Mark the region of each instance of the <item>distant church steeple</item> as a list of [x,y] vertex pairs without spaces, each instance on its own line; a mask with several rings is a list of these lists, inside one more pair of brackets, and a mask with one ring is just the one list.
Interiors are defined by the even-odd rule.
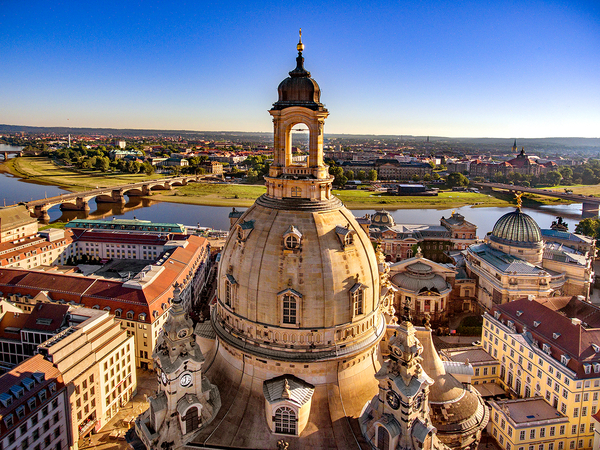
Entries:
[[512,152],[515,153],[518,151],[517,144],[516,145],[516,140],[515,138],[514,143],[512,147]]

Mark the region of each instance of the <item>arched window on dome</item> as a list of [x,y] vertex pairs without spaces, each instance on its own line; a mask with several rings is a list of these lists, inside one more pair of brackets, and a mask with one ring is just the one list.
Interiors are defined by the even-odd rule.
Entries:
[[356,282],[349,292],[350,293],[351,307],[353,313],[353,317],[357,317],[363,315],[365,311],[365,292],[364,294],[365,287],[363,284]]
[[301,249],[302,234],[295,226],[291,225],[288,229],[283,236],[283,242],[285,250],[297,251]]
[[226,305],[231,307],[233,305],[235,297],[235,287],[237,283],[235,279],[231,274],[226,274],[225,285],[224,300]]
[[274,419],[275,433],[293,435],[297,435],[297,417],[295,411],[289,407],[285,406],[282,406],[275,411]]
[[301,310],[301,306],[302,294],[292,289],[286,289],[278,294],[280,306],[280,321],[283,326],[290,326],[295,327],[299,326],[300,320],[299,314]]

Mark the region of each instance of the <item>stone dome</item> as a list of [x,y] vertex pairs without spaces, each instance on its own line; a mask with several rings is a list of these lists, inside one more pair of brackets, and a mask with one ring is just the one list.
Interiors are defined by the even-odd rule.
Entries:
[[491,240],[500,244],[504,244],[512,246],[523,247],[537,247],[542,245],[542,238],[540,228],[534,219],[517,208],[515,211],[503,215],[496,223],[490,236]]
[[406,267],[406,271],[394,275],[391,280],[393,284],[403,289],[415,292],[430,291],[440,293],[451,288],[443,277],[438,274],[433,273],[431,267],[428,265],[420,262],[416,262]]
[[382,211],[378,211],[372,215],[371,220],[372,225],[374,226],[383,227],[381,226],[393,227],[395,224],[394,220],[391,214],[384,210],[380,210]]
[[[295,332],[294,350],[310,346],[309,335],[322,345],[323,351],[330,351],[329,344],[340,338],[335,333],[348,327],[356,338],[368,341],[375,338],[372,325],[356,329],[352,326],[357,320],[376,323],[380,292],[380,282],[376,256],[369,239],[351,213],[336,199],[316,207],[315,202],[289,199],[277,200],[264,195],[240,218],[232,230],[223,250],[220,265],[220,297],[224,300],[228,282],[235,291],[235,298],[230,301],[234,314],[233,327],[241,332],[253,334],[259,329],[271,331],[282,342],[284,332],[290,341]],[[297,324],[290,326],[282,322],[282,298],[288,294],[294,296],[298,304]],[[363,308],[358,318],[351,305],[354,292],[361,290]],[[306,354],[296,352],[288,358],[306,358]],[[312,350],[311,355],[318,357],[317,352]]]
[[304,59],[300,51],[297,58],[297,67],[289,73],[290,76],[282,81],[278,87],[278,101],[272,105],[274,110],[280,110],[288,107],[297,106],[308,108],[312,110],[323,110],[324,106],[320,101],[320,90],[319,86],[315,80],[311,78],[310,72],[306,71],[303,65]]

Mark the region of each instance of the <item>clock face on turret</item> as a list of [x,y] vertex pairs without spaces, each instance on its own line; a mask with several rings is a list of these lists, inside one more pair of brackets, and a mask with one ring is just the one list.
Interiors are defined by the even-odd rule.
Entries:
[[400,404],[400,399],[397,393],[391,390],[388,390],[386,394],[386,400],[388,404],[392,409],[396,410],[399,408]]
[[183,373],[180,378],[180,383],[181,387],[187,387],[191,385],[192,381],[192,376],[190,373],[186,372],[187,373]]
[[181,339],[185,338],[187,336],[188,332],[188,330],[186,329],[181,329],[178,333],[177,337],[178,336]]

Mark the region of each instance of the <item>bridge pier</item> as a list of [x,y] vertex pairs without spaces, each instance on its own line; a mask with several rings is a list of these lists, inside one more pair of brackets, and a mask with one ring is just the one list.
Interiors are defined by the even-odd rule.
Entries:
[[151,189],[149,185],[143,185],[142,188],[142,195],[144,196],[148,196],[152,194]]
[[113,202],[114,203],[118,203],[123,204],[127,203],[124,194],[124,190],[122,189],[113,189],[111,195]]
[[598,218],[599,211],[600,209],[600,205],[596,203],[587,202],[583,201],[582,206],[582,218]]
[[33,214],[38,220],[39,221],[49,221],[50,217],[48,211],[48,205],[38,205],[36,206],[35,206]]
[[66,202],[60,205],[60,211],[90,211],[89,203],[87,199],[83,197],[76,197],[75,204]]

